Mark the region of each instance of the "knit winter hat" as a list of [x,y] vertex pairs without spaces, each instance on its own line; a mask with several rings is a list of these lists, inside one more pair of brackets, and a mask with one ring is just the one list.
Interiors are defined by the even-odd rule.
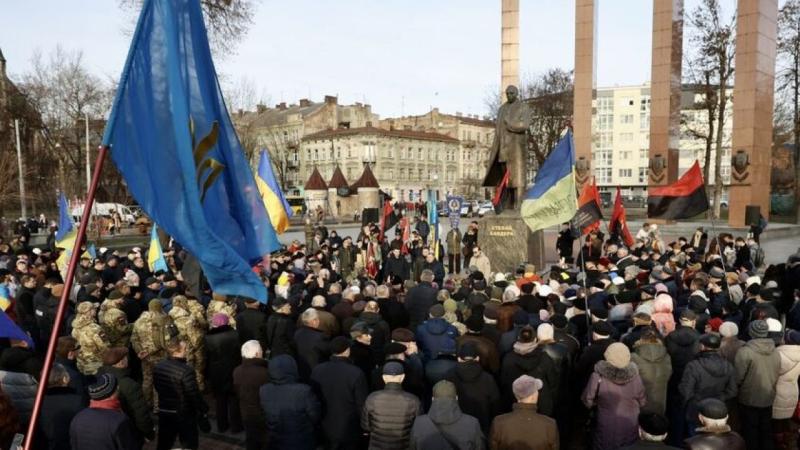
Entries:
[[752,339],[762,338],[768,337],[769,327],[766,321],[762,320],[756,320],[751,322],[748,329],[748,333]]
[[738,325],[733,322],[725,322],[719,327],[719,331],[722,337],[730,337],[737,336],[739,332]]
[[228,325],[229,323],[229,318],[227,314],[221,313],[217,313],[212,316],[211,324],[213,328],[216,328]]
[[552,340],[554,335],[554,329],[552,325],[547,323],[543,323],[538,326],[537,331],[537,340],[542,341]]
[[431,317],[436,318],[440,318],[444,315],[445,311],[444,307],[440,304],[436,304],[432,306],[431,306],[429,310],[429,313]]
[[513,382],[512,386],[512,390],[516,399],[520,400],[529,397],[540,390],[543,386],[542,380],[526,375],[522,375]]
[[107,398],[114,394],[117,388],[117,380],[115,376],[111,374],[104,373],[96,378],[96,382],[88,387],[88,391],[89,395],[92,400],[102,400]]
[[604,354],[604,359],[613,366],[620,369],[627,367],[630,362],[631,357],[629,349],[626,345],[617,342],[610,345],[606,350]]
[[443,306],[446,313],[451,311],[451,313],[456,312],[457,308],[457,304],[456,301],[451,298],[449,298],[443,302]]

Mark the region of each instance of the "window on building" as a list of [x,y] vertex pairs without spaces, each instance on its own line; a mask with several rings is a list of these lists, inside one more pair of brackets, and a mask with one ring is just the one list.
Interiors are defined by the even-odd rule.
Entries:
[[387,179],[392,180],[394,179],[394,170],[390,168],[391,169],[387,169]]
[[419,168],[417,172],[417,180],[421,181],[424,179],[423,176],[423,169],[421,168]]
[[352,149],[349,147],[348,146],[347,152],[347,156],[348,158],[352,158]]
[[406,171],[404,168],[400,168],[399,171],[399,180],[405,180],[406,175]]
[[597,100],[597,107],[599,112],[613,112],[614,107],[613,97],[599,97]]
[[606,132],[604,133],[599,133],[598,146],[599,149],[611,149],[613,145],[613,134]]
[[353,174],[352,173],[352,167],[348,167],[347,170],[347,177],[350,178],[351,178]]
[[641,130],[645,130],[649,129],[650,120],[650,116],[649,113],[640,113],[640,128]]
[[620,116],[621,125],[622,124],[632,124],[634,121],[633,117],[634,118],[633,114],[625,114]]
[[648,159],[648,149],[640,149],[639,152],[639,158],[640,160],[644,160]]
[[614,114],[602,114],[598,116],[598,129],[603,130],[609,130],[613,128],[613,124]]
[[651,100],[649,96],[642,96],[640,102],[640,111],[644,112],[645,111],[649,111],[650,109]]
[[599,150],[593,154],[597,155],[596,161],[598,166],[608,166],[612,165],[613,161],[613,154],[611,150]]
[[612,170],[609,166],[609,168],[598,168],[596,171],[598,179],[598,183],[603,184],[610,184],[612,181]]
[[634,104],[633,98],[629,97],[624,97],[621,102],[621,105],[626,107],[629,106],[633,106]]
[[626,133],[620,133],[620,141],[623,142],[632,142],[634,137],[633,133],[628,132]]
[[394,158],[394,150],[393,146],[390,145],[387,150],[388,158]]
[[639,168],[638,169],[638,182],[643,184],[647,182],[648,167],[641,167]]
[[319,160],[319,150],[317,149],[314,150],[314,155],[313,159],[316,161],[317,160]]
[[619,169],[618,174],[619,172],[619,177],[626,178],[630,178],[632,175],[632,169]]

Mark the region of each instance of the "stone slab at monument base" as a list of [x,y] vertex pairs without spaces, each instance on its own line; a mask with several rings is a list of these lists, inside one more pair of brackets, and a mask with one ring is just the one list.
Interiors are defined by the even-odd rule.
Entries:
[[533,233],[523,221],[518,211],[507,211],[500,215],[487,215],[483,220],[479,221],[478,242],[482,250],[490,260],[492,271],[497,272],[501,271],[513,274],[522,262],[536,265],[536,271],[541,271],[544,265],[545,255],[543,231]]

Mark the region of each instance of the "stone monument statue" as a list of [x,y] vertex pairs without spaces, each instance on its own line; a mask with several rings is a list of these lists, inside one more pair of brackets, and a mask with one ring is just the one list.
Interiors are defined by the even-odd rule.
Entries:
[[527,143],[531,114],[530,110],[527,104],[519,99],[519,92],[517,86],[509,85],[506,90],[507,101],[499,109],[496,122],[493,142],[490,148],[490,165],[483,183],[483,187],[497,187],[502,181],[507,168],[509,172],[509,178],[504,206],[508,210],[518,210],[527,184],[526,179]]

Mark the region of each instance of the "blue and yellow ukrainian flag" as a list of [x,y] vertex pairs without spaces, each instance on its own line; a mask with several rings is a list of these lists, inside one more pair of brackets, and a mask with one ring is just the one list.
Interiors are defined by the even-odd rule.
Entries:
[[74,246],[77,233],[69,213],[69,208],[63,192],[61,192],[58,199],[59,209],[59,215],[58,228],[55,235],[56,247],[64,249],[56,261],[59,271],[65,274],[72,252]]
[[8,309],[11,304],[11,297],[10,292],[8,288],[5,284],[0,284],[0,310],[4,311]]
[[536,231],[551,226],[567,222],[573,217],[577,209],[577,199],[574,173],[575,157],[572,133],[568,131],[566,135],[562,138],[545,161],[537,173],[534,184],[523,199],[521,207],[521,216],[531,230]]
[[285,232],[289,225],[289,218],[293,215],[292,210],[285,197],[276,179],[268,151],[262,150],[259,164],[255,179],[257,185],[270,220],[273,227],[278,234]]
[[157,231],[157,226],[154,222],[151,232],[150,244],[148,252],[148,265],[151,272],[163,271],[168,272],[169,270],[168,266],[164,257]]
[[439,219],[436,198],[436,190],[428,190],[427,203],[428,220],[431,230],[429,236],[429,247],[434,252],[434,256],[438,259],[440,255],[439,240]]

